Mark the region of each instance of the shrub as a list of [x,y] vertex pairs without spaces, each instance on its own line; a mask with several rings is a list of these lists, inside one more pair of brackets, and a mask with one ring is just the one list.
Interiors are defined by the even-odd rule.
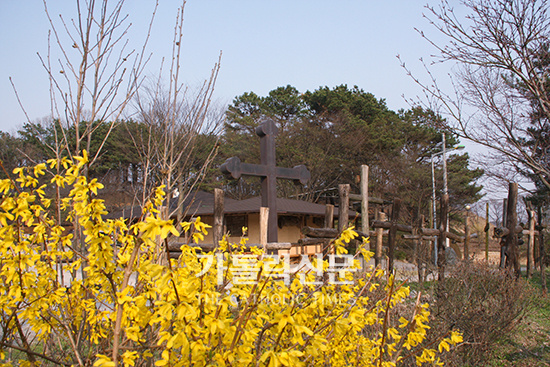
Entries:
[[512,273],[506,270],[492,268],[482,263],[461,263],[451,272],[444,282],[433,285],[435,295],[432,327],[439,332],[455,328],[462,331],[464,342],[451,354],[446,356],[447,365],[462,366],[477,366],[484,365],[498,341],[513,334],[515,327],[530,308],[529,285],[524,279],[516,279]]
[[[141,366],[227,366],[346,366],[352,364],[362,366],[392,366],[406,357],[418,363],[438,363],[437,351],[423,346],[429,321],[428,305],[417,302],[411,309],[409,318],[396,318],[395,308],[402,303],[410,291],[389,277],[385,287],[378,284],[382,271],[354,276],[359,262],[353,261],[350,268],[334,270],[335,262],[321,259],[303,259],[305,267],[290,271],[287,261],[264,254],[257,248],[245,253],[243,247],[222,242],[218,252],[203,254],[191,245],[182,245],[179,259],[170,259],[167,250],[167,237],[180,235],[171,220],[162,219],[159,211],[165,194],[160,186],[136,223],[126,223],[123,219],[105,220],[104,202],[93,198],[102,185],[79,174],[87,159],[85,153],[74,165],[67,161],[49,161],[50,167],[67,169],[64,173],[55,175],[51,182],[53,187],[70,187],[70,194],[57,203],[72,224],[72,233],[60,225],[61,217],[52,217],[48,209],[53,202],[44,195],[45,185],[38,187],[38,178],[45,174],[46,165],[16,170],[17,180],[0,180],[0,288],[1,326],[0,355],[4,366],[13,365],[7,352],[19,355],[18,365]],[[194,224],[181,223],[195,240],[203,238],[207,228],[198,217]],[[357,235],[349,228],[334,243],[337,255],[345,255],[345,245]],[[437,342],[440,352],[461,341],[459,333],[446,333]],[[371,254],[362,248],[363,255],[368,258]]]

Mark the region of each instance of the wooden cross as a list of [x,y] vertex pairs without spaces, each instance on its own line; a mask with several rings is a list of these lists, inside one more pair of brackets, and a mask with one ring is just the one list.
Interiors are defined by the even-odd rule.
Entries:
[[256,133],[260,138],[260,150],[261,164],[252,164],[242,163],[238,157],[229,158],[220,168],[223,173],[237,180],[241,175],[250,176],[257,176],[261,177],[261,206],[269,208],[268,227],[267,238],[268,242],[278,242],[277,225],[276,179],[280,178],[292,180],[296,183],[306,184],[310,177],[310,173],[304,165],[300,165],[293,168],[276,167],[275,140],[278,130],[273,120],[269,119],[256,128]]

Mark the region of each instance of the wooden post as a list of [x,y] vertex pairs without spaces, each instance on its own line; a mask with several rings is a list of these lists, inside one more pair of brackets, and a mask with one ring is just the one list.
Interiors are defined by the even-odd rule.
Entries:
[[396,230],[397,232],[396,224],[398,220],[401,203],[401,199],[395,199],[392,206],[391,221],[391,226],[389,230],[388,237],[388,272],[391,273],[393,272],[394,264],[394,257],[396,237]]
[[[422,252],[422,258],[423,262],[422,269],[422,282],[426,282],[426,278],[427,266],[430,261],[430,253],[431,253],[430,249],[431,245],[429,239],[427,244],[424,243],[424,239],[421,237],[420,243],[420,247]],[[420,220],[420,227],[421,233],[422,233],[425,227],[425,219],[424,215],[421,215]]]
[[530,278],[534,269],[534,248],[535,226],[535,214],[533,210],[529,209],[528,211],[529,215],[529,239],[527,249],[527,263],[526,272],[527,278]]
[[368,208],[369,204],[368,197],[368,179],[369,165],[361,165],[361,194],[362,198],[361,203],[361,218],[362,232],[369,233],[369,212]]
[[339,184],[339,216],[338,231],[341,232],[348,226],[349,218],[349,202],[350,184]]
[[506,227],[507,215],[507,213],[508,199],[503,199],[502,216],[502,227]]
[[[375,266],[377,267],[381,265],[381,258],[383,243],[383,229],[381,226],[380,228],[376,228],[376,237],[375,258]],[[386,219],[386,214],[383,212],[379,212],[379,220],[381,221],[385,221]]]
[[260,243],[263,248],[265,254],[267,250],[268,237],[267,233],[268,233],[269,207],[260,207]]
[[[425,263],[425,257],[422,237],[421,234],[418,238],[413,240],[413,244],[418,273],[418,279],[419,283],[423,283],[424,279]],[[424,226],[424,217],[422,214],[419,219],[418,225],[413,227],[412,235],[416,237],[419,233],[422,233],[422,229]]]
[[[506,264],[507,251],[506,246],[504,240],[501,240],[500,257],[500,268],[504,268]],[[503,199],[502,216],[502,227],[506,227],[507,225],[507,215],[508,199]]]
[[489,202],[487,202],[486,205],[486,213],[485,240],[485,245],[486,259],[487,265],[489,262],[489,234],[490,230],[489,217]]
[[325,217],[324,224],[324,228],[333,228],[334,226],[334,205],[328,204],[326,204],[325,211]]
[[444,194],[441,199],[440,218],[440,234],[438,238],[438,267],[439,271],[438,278],[439,281],[444,281],[445,274],[446,256],[446,226],[448,215],[448,204],[449,198],[448,194]]
[[223,237],[223,232],[224,210],[224,194],[222,189],[215,188],[214,191],[214,212],[213,235],[213,241],[214,247],[217,247],[219,243]]
[[[534,241],[533,258],[534,258],[533,273],[537,270],[540,270],[540,252],[539,245],[538,228],[537,219],[535,219],[535,229],[536,229],[534,237]],[[534,211],[535,215],[537,214]]]
[[469,214],[470,208],[468,205],[466,209],[465,228],[464,251],[464,258],[465,262],[470,260],[469,255],[470,232],[469,221]]
[[509,189],[507,211],[506,226],[510,232],[506,237],[506,248],[507,256],[506,267],[513,267],[516,277],[520,277],[519,257],[517,245],[517,236],[515,230],[517,223],[517,213],[516,209],[517,205],[518,183],[509,183]]
[[[368,185],[368,173],[369,169],[368,165],[361,165],[361,197],[362,195],[361,204],[361,228],[363,233],[370,233],[369,218],[369,208]],[[360,253],[358,256],[360,260],[361,268],[365,271],[367,264],[363,256]],[[358,252],[359,248],[358,246],[356,252]]]
[[544,296],[546,297],[547,293],[547,288],[545,272],[545,259],[544,242],[544,238],[543,231],[544,233],[543,221],[542,208],[540,205],[537,209],[539,228],[538,227],[539,239],[539,248],[540,262],[541,280],[541,284]]
[[547,287],[545,271],[545,256],[544,243],[544,239],[543,230],[539,230],[539,246],[541,258],[540,266],[541,272],[541,285],[543,290],[543,294],[546,298],[547,294]]

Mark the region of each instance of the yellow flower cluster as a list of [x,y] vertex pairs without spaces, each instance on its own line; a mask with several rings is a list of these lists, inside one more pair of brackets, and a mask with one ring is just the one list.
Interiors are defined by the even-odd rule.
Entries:
[[[55,174],[49,183],[40,185],[49,167],[44,164],[14,171],[17,179],[0,180],[0,331],[0,361],[2,366],[20,365],[137,366],[394,366],[405,358],[415,358],[417,364],[440,364],[437,354],[462,341],[459,333],[451,332],[430,349],[422,346],[429,328],[427,305],[411,303],[410,317],[396,320],[392,311],[397,304],[405,302],[409,294],[408,288],[397,284],[391,275],[380,290],[383,271],[368,273],[340,272],[338,278],[352,284],[330,284],[316,273],[302,269],[292,272],[284,261],[270,262],[258,248],[247,253],[257,271],[254,282],[244,283],[235,281],[237,274],[231,262],[232,255],[243,255],[244,247],[223,242],[216,253],[205,254],[188,245],[182,245],[179,259],[170,259],[167,249],[168,238],[180,235],[172,221],[161,218],[159,210],[165,195],[161,186],[144,209],[141,219],[133,224],[122,219],[104,220],[105,204],[94,197],[103,186],[95,180],[89,181],[79,173],[88,160],[85,153],[73,163],[66,160],[48,162],[50,168],[63,169],[63,174]],[[206,234],[207,226],[197,218],[193,225],[183,222],[181,227],[197,240]],[[345,244],[357,236],[351,227],[334,243],[337,255],[346,253]],[[69,194],[53,205],[45,190],[68,188]],[[361,251],[367,260],[372,254],[362,247]],[[63,219],[51,215],[56,212],[65,213]],[[323,260],[322,268],[326,270],[329,264]],[[71,226],[62,226],[61,222],[70,222]]]

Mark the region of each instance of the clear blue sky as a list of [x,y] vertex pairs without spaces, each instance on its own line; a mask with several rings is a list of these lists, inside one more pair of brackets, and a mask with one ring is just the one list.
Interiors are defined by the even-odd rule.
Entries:
[[[413,28],[419,28],[435,34],[423,16],[424,1],[408,0],[383,1],[377,0],[276,0],[188,0],[185,9],[183,79],[194,87],[208,76],[221,50],[222,54],[221,68],[214,95],[221,103],[229,103],[236,96],[248,91],[263,95],[279,86],[292,85],[302,92],[324,86],[334,87],[341,84],[356,85],[379,98],[385,99],[390,109],[409,108],[402,96],[415,97],[420,91],[401,67],[395,55],[400,54],[410,67],[421,71],[420,57],[427,59],[434,50]],[[11,76],[22,102],[31,120],[47,116],[50,110],[47,76],[36,53],[46,55],[49,24],[45,15],[42,0],[0,0],[0,130],[14,132],[26,119],[19,107],[9,80]],[[174,22],[176,11],[181,1],[161,0],[149,47],[153,57],[146,73],[153,78],[158,72],[161,58],[170,56]],[[132,24],[132,47],[138,47],[154,4],[152,0],[128,0],[125,9]],[[51,16],[62,14],[67,20],[76,15],[75,1],[61,0],[49,0]],[[449,66],[439,67],[443,76]]]
[[[355,85],[385,100],[389,108],[396,111],[409,106],[403,96],[413,99],[422,92],[401,67],[397,58],[398,54],[414,72],[426,78],[420,58],[428,62],[435,49],[416,32],[415,28],[420,29],[441,45],[444,41],[424,17],[426,1],[435,6],[440,0],[188,0],[185,7],[183,54],[183,80],[194,88],[207,78],[222,51],[221,69],[213,97],[221,103],[229,103],[237,96],[250,91],[262,96],[279,86],[292,85],[302,92],[323,86],[334,87],[341,84]],[[0,0],[0,130],[14,132],[27,120],[18,104],[8,77],[13,80],[31,121],[48,116],[50,109],[47,76],[36,53],[46,55],[49,25],[42,0]],[[170,58],[176,13],[182,1],[160,0],[148,50],[154,55],[147,68],[147,75],[152,78],[158,75],[162,57]],[[127,0],[124,10],[132,23],[130,48],[139,48],[154,8],[154,0]],[[76,16],[76,0],[47,0],[51,15],[57,17],[61,13],[67,20]],[[449,87],[448,76],[451,65],[439,64],[431,67],[441,86]],[[471,143],[464,142],[470,154],[481,151]],[[450,0],[451,5],[455,3],[460,14],[458,0]],[[498,192],[494,197],[503,197],[506,193]]]

